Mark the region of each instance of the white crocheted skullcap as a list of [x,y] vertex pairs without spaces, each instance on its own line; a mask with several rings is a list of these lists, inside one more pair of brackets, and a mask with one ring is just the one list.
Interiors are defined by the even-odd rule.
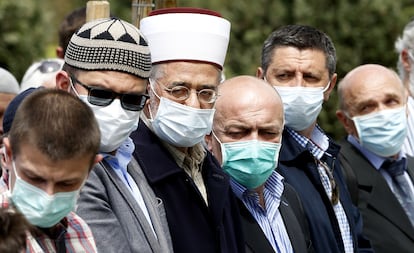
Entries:
[[15,77],[9,71],[5,69],[0,67],[0,93],[4,93],[17,94],[19,91],[19,84]]

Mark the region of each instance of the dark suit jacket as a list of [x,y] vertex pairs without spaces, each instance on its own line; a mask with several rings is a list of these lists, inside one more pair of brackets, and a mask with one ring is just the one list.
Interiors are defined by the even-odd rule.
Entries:
[[[340,159],[344,170],[352,170],[351,172],[347,171],[345,174],[350,175],[352,172],[356,179],[350,181],[348,176],[347,179],[350,189],[355,188],[351,182],[357,183],[357,196],[353,198],[363,216],[363,233],[369,238],[376,253],[384,253],[395,252],[402,253],[414,252],[414,229],[400,204],[383,177],[370,163],[360,151],[347,141],[343,141],[341,151]],[[414,164],[412,158],[408,158],[409,170],[410,177],[413,178],[414,173]]]
[[[306,217],[303,211],[303,208],[297,194],[291,186],[285,183],[285,188],[281,198],[279,209],[286,227],[293,249],[295,253],[305,253],[314,252],[314,250],[310,239],[310,235]],[[241,200],[238,200],[242,219],[242,227],[246,242],[246,253],[271,253],[275,252],[259,225]]]
[[[298,144],[288,132],[284,129],[278,167],[278,172],[285,178],[285,182],[289,183],[296,191],[301,199],[308,222],[313,246],[316,252],[331,253],[345,252],[340,232],[339,224],[330,200],[327,195],[323,187],[314,157],[307,149]],[[340,191],[340,200],[348,219],[353,239],[354,247],[354,252],[372,252],[371,246],[368,240],[362,236],[362,221],[361,216],[357,208],[353,205],[344,180],[339,162],[336,158],[339,152],[339,146],[329,139],[329,146],[327,151],[331,156],[324,155],[323,159],[333,168],[333,175]]]

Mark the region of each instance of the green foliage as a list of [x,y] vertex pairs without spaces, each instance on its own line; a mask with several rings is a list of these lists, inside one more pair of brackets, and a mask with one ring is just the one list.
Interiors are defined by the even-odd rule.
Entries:
[[[2,35],[0,41],[0,66],[6,68],[14,74],[18,80],[19,80],[32,60],[44,53],[44,50],[47,39],[47,28],[37,24],[47,23],[49,15],[45,14],[36,2],[26,1],[2,0],[0,3],[0,30]],[[45,2],[40,0],[39,3]]]
[[[262,43],[272,31],[283,25],[294,23],[312,25],[326,32],[333,40],[337,50],[338,62],[337,67],[338,81],[351,69],[361,64],[370,63],[377,63],[391,68],[395,68],[397,56],[394,50],[394,41],[400,34],[405,24],[414,12],[414,2],[409,0],[289,0],[178,0],[178,5],[215,9],[232,22],[230,43],[226,60],[225,73],[227,78],[237,75],[246,74],[255,75],[257,67],[259,66]],[[47,56],[45,51],[47,47],[55,48],[57,42],[57,29],[63,17],[73,9],[86,5],[87,0],[28,0],[24,1],[6,0],[0,0],[0,65],[10,69],[19,79],[34,59],[42,58]],[[344,131],[336,118],[335,113],[337,106],[337,96],[335,91],[319,116],[319,122],[330,135],[337,139],[344,135]],[[109,0],[111,7],[111,13],[128,21],[131,21],[131,0]]]
[[[261,44],[272,31],[283,25],[290,24],[304,24],[313,26],[327,33],[333,41],[336,47],[338,61],[337,65],[338,81],[350,70],[359,65],[369,63],[377,63],[391,68],[395,68],[397,56],[394,50],[394,41],[400,34],[405,24],[409,19],[414,10],[414,1],[374,0],[311,0],[259,0],[251,1],[247,0],[231,1],[213,0],[207,1],[197,0],[179,2],[203,4],[203,7],[211,8],[219,11],[232,22],[232,33],[226,63],[226,78],[236,75],[243,74],[255,75],[256,70],[260,63]],[[344,130],[336,118],[337,102],[337,95],[335,90],[331,95],[330,100],[324,104],[324,109],[321,113],[318,120],[323,129],[335,139],[339,139],[345,135]]]

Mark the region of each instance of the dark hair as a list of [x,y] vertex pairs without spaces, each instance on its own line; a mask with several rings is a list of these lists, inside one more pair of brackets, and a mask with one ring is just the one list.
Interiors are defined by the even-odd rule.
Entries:
[[65,91],[53,89],[41,89],[35,91],[26,97],[18,108],[15,115],[9,135],[10,143],[14,156],[19,155],[22,144],[31,144],[52,161],[71,159],[89,155],[92,163],[95,156],[98,152],[100,141],[100,133],[98,124],[91,109],[86,104],[76,97]]
[[31,225],[22,214],[15,209],[10,207],[11,208],[0,208],[0,252],[5,253],[11,253],[22,252],[26,247],[26,232],[31,229]]
[[63,49],[63,53],[65,53],[67,47],[72,36],[86,21],[86,7],[84,7],[76,9],[67,15],[61,23],[59,29],[58,34],[59,44]]
[[279,47],[294,47],[301,50],[308,49],[314,49],[322,51],[326,57],[326,66],[329,72],[330,78],[335,73],[336,67],[336,51],[334,45],[329,36],[313,27],[302,25],[288,25],[280,28],[271,33],[269,37],[265,41],[262,49],[261,62],[261,67],[265,73],[271,62],[274,50]]

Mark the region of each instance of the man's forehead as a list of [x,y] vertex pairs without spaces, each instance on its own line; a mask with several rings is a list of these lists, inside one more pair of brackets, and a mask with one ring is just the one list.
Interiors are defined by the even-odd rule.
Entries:
[[296,48],[285,48],[281,48],[275,49],[272,59],[270,67],[282,70],[299,70],[303,72],[329,72],[326,64],[326,57],[323,51],[319,50],[309,49],[300,50]]

